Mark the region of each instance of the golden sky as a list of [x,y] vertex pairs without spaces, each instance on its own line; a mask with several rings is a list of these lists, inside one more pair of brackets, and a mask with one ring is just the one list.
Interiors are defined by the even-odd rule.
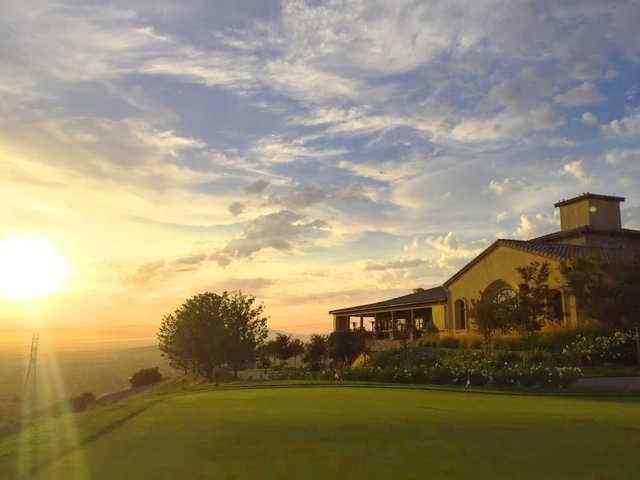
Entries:
[[117,332],[130,325],[153,327],[187,297],[205,290],[241,289],[266,303],[271,328],[299,333],[330,331],[328,309],[373,301],[440,284],[497,237],[529,238],[559,228],[553,202],[587,191],[628,196],[622,210],[626,227],[640,226],[640,44],[637,31],[637,4],[622,1],[615,10],[587,1],[581,9],[527,2],[356,2],[261,1],[257,2],[140,2],[30,2],[8,1],[1,6],[0,31],[9,32],[0,44],[0,243],[11,238],[38,238],[51,245],[68,266],[68,274],[56,293],[36,299],[0,298],[0,328],[30,325]]

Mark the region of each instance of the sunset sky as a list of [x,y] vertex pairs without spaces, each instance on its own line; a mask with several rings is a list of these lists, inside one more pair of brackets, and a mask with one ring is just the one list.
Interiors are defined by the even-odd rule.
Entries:
[[13,238],[39,239],[50,244],[69,269],[59,292],[39,299],[0,297],[0,327],[37,323],[57,327],[96,326],[117,332],[120,325],[155,325],[187,297],[203,290],[243,289],[266,303],[271,328],[301,333],[330,331],[329,309],[381,299],[440,284],[497,237],[528,238],[560,228],[553,202],[587,191],[626,196],[622,220],[628,228],[640,228],[640,3],[636,1],[349,1],[237,1],[45,2],[2,0],[0,14],[0,241]]

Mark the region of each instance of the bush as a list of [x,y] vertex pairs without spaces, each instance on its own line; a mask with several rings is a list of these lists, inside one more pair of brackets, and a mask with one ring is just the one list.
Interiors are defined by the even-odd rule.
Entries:
[[143,386],[148,385],[162,381],[162,376],[160,372],[158,367],[152,367],[154,368],[142,369],[134,373],[129,380],[131,387],[134,388]]
[[[560,367],[542,364],[548,357],[549,353],[538,351],[533,353],[526,364],[522,362],[521,354],[506,351],[496,355],[488,355],[483,352],[464,351],[432,357],[427,361],[419,349],[403,351],[386,352],[378,358],[379,364],[345,369],[342,377],[347,380],[388,382],[395,383],[437,384],[464,385],[468,383],[475,386],[493,385],[503,387],[565,387],[581,376],[581,369],[574,367]],[[414,361],[408,361],[408,357],[414,356]],[[403,361],[396,361],[401,357]]]
[[459,338],[452,336],[444,336],[439,339],[438,346],[444,348],[450,348],[455,349],[460,348],[460,346],[461,342]]
[[563,356],[569,361],[584,366],[602,366],[606,364],[628,364],[633,363],[635,359],[634,340],[634,335],[630,333],[620,332],[616,332],[611,335],[605,336],[598,336],[591,338],[583,335],[579,335],[571,342],[564,347],[562,351]]
[[91,392],[85,392],[80,395],[70,399],[69,404],[71,411],[76,412],[82,411],[88,408],[92,404],[96,401],[96,396]]

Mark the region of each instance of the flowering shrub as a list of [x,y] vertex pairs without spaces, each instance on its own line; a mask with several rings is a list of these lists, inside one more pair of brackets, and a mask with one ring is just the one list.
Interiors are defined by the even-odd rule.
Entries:
[[526,365],[521,363],[500,362],[494,357],[484,356],[478,353],[473,354],[445,356],[439,359],[431,366],[419,367],[393,367],[367,366],[345,369],[342,378],[349,380],[400,383],[465,385],[490,386],[549,387],[564,387],[570,384],[582,376],[581,368],[575,367],[568,367],[546,366],[539,364]]
[[607,336],[598,336],[591,338],[582,335],[578,335],[574,340],[565,346],[562,352],[563,356],[568,360],[581,365],[587,365],[591,366],[602,365],[609,363],[630,363],[634,360],[633,334],[619,331]]
[[402,349],[402,350],[382,352],[374,358],[370,364],[345,368],[338,374],[333,370],[325,370],[318,372],[302,369],[288,369],[270,374],[270,379],[309,380],[345,380],[413,384],[462,385],[512,387],[565,387],[583,375],[579,367],[555,366],[544,361],[550,355],[545,352],[532,353],[531,358],[501,353],[489,355],[484,352],[467,350],[454,353],[435,354],[418,349]]

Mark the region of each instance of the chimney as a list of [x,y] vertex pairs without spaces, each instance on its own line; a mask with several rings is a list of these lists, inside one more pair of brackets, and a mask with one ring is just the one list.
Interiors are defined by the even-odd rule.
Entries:
[[624,201],[624,197],[613,196],[594,194],[587,192],[579,196],[558,202],[553,206],[560,208],[561,230],[564,231],[572,230],[583,227],[591,227],[604,230],[621,230],[622,226],[621,224],[620,203]]

